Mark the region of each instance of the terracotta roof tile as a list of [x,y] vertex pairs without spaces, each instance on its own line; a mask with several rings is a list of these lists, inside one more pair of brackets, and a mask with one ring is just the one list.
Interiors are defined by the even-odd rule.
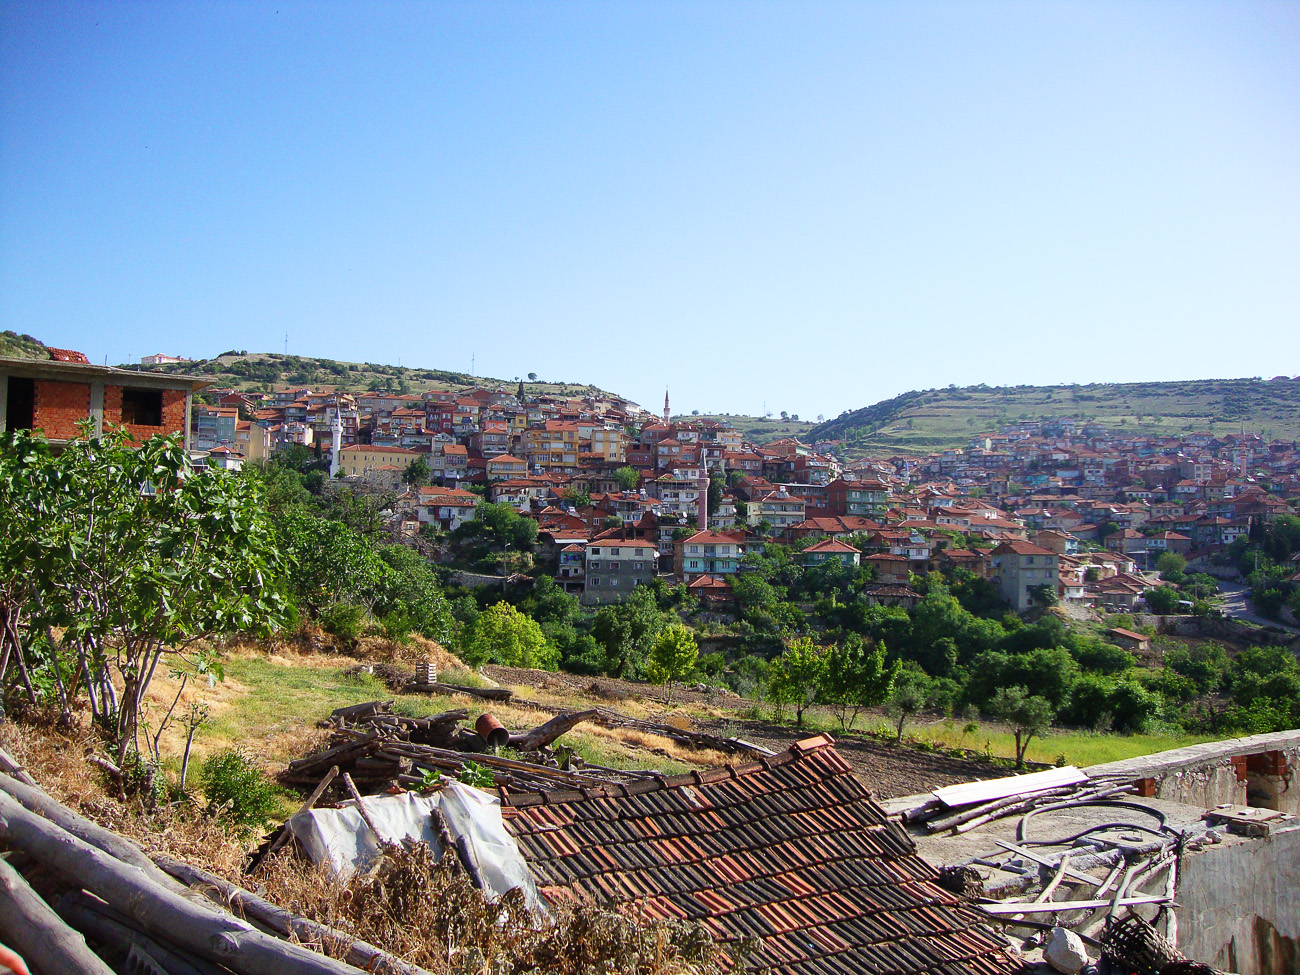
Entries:
[[952,975],[969,972],[1006,975],[1018,968],[980,926],[982,915],[933,884],[937,872],[917,856],[909,836],[887,818],[825,736],[801,742],[783,755],[745,764],[543,797],[512,793],[503,799],[505,820],[535,872],[543,895],[554,902],[577,898],[620,904],[647,917],[699,920],[723,943],[754,937],[760,946],[745,964],[800,975],[838,975],[866,971]]

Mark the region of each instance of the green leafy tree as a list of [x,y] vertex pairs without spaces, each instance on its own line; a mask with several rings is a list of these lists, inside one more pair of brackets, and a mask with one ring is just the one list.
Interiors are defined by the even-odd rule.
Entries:
[[1157,558],[1156,567],[1163,579],[1176,582],[1184,575],[1186,567],[1186,559],[1180,554],[1170,551],[1166,551]]
[[659,609],[654,594],[648,586],[637,586],[622,604],[603,607],[596,615],[592,628],[592,634],[605,651],[607,673],[620,677],[640,674],[654,639],[669,620]]
[[1012,726],[1015,739],[1016,759],[1016,769],[1023,769],[1026,750],[1033,737],[1044,735],[1054,719],[1054,711],[1048,699],[1035,695],[1030,695],[1023,686],[1001,687],[989,705],[989,712]]
[[562,500],[568,505],[576,509],[590,506],[591,502],[590,496],[586,491],[574,488],[568,488],[563,491],[561,495]]
[[427,459],[423,456],[418,456],[408,463],[403,474],[403,479],[405,483],[412,487],[418,488],[430,484],[432,479],[432,470]]
[[666,697],[668,684],[672,681],[684,679],[693,671],[699,657],[698,646],[691,630],[682,624],[673,623],[665,628],[656,636],[650,649],[646,671],[648,679],[652,682],[664,686]]
[[217,662],[205,637],[266,629],[282,621],[285,605],[278,579],[282,559],[256,481],[219,471],[195,472],[178,436],[152,438],[133,450],[124,431],[74,440],[56,454],[42,437],[23,431],[0,438],[0,509],[6,513],[6,530],[0,534],[0,615],[5,623],[3,657],[13,657],[4,677],[9,682],[14,668],[31,704],[37,703],[31,672],[39,667],[50,675],[51,693],[60,711],[69,714],[74,693],[86,693],[98,733],[120,764],[131,752],[140,754],[146,695],[154,674],[191,667],[213,672]]
[[801,638],[792,642],[781,655],[773,662],[769,679],[769,692],[773,702],[794,707],[796,714],[796,725],[802,729],[804,712],[816,699],[826,671],[826,651],[808,638]]
[[880,704],[888,698],[901,665],[901,660],[888,665],[884,644],[878,644],[873,651],[855,634],[829,649],[826,655],[826,669],[821,685],[822,699],[831,707],[844,731],[851,729],[858,716],[864,708]]
[[1159,615],[1167,615],[1176,612],[1181,598],[1176,589],[1166,584],[1146,591],[1144,598],[1148,608],[1153,613]]
[[463,658],[477,668],[488,662],[509,666],[554,670],[558,664],[558,652],[548,643],[540,626],[509,603],[499,602],[479,614],[472,625],[462,634],[461,647]]
[[613,476],[615,480],[623,491],[632,491],[637,489],[640,483],[640,475],[635,469],[630,466],[624,466],[615,470]]
[[886,713],[894,722],[896,733],[895,741],[901,741],[906,723],[915,715],[923,710],[926,706],[931,688],[931,681],[923,671],[916,669],[904,671],[896,678],[885,707]]
[[458,531],[471,530],[486,531],[497,545],[506,545],[518,551],[530,551],[536,542],[538,531],[538,523],[532,519],[521,516],[515,508],[508,504],[481,502],[476,509],[476,520],[482,524],[471,529],[472,522],[462,525]]

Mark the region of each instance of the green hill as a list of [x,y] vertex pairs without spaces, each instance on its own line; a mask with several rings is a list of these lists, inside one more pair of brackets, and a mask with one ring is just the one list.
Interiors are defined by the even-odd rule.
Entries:
[[965,445],[974,435],[990,433],[1014,422],[1067,417],[1100,424],[1113,434],[1183,434],[1202,431],[1217,434],[1240,432],[1242,428],[1270,439],[1300,439],[1300,379],[1281,376],[1269,380],[1241,379],[1142,383],[999,387],[981,386],[911,391],[817,425],[809,433],[808,440],[844,440],[850,456],[931,451]]
[[38,359],[49,359],[50,355],[46,346],[30,335],[17,333],[11,330],[0,331],[0,357]]
[[789,437],[808,442],[808,433],[816,425],[809,421],[802,421],[795,418],[765,417],[725,414],[693,414],[673,416],[675,421],[685,421],[709,419],[728,422],[743,435],[746,441],[760,445],[776,440]]
[[[216,387],[232,387],[241,391],[263,391],[276,387],[301,386],[324,391],[342,391],[351,393],[378,392],[417,394],[432,389],[465,389],[502,386],[514,391],[519,380],[482,377],[439,369],[387,365],[367,362],[359,363],[276,353],[254,353],[232,350],[213,358],[149,366],[133,364],[121,366],[134,371],[183,374],[209,378]],[[605,393],[595,386],[563,382],[524,381],[525,395],[551,395],[572,396]]]

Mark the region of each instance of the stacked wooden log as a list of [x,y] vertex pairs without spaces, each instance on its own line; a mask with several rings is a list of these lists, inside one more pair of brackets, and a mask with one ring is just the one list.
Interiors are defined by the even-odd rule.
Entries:
[[[115,970],[223,975],[353,975],[360,971],[425,975],[422,970],[337,931],[285,912],[243,890],[171,859],[155,864],[132,842],[85,819],[35,786],[0,772],[0,843],[11,851],[9,861],[0,860],[0,940],[22,954],[35,975],[58,975],[73,972],[107,975]],[[11,862],[39,864],[42,879],[38,895]],[[307,943],[328,944],[341,961],[303,947]],[[217,902],[190,888],[195,882],[217,895]],[[233,903],[258,926],[223,909]]]
[[290,763],[278,777],[283,785],[305,788],[317,786],[333,767],[342,773],[326,787],[324,803],[347,797],[342,785],[347,775],[362,792],[374,793],[428,784],[428,771],[459,776],[471,760],[491,770],[495,786],[517,790],[551,790],[645,777],[652,772],[583,768],[581,759],[571,756],[564,767],[549,746],[580,722],[598,718],[598,710],[563,711],[540,726],[508,737],[508,744],[527,758],[528,762],[502,758],[490,753],[488,742],[476,731],[459,725],[469,717],[464,708],[418,719],[399,715],[392,710],[393,701],[373,701],[338,709],[318,724],[333,730],[323,750]]
[[[418,719],[396,714],[392,709],[393,701],[373,701],[337,709],[318,725],[334,729],[324,750],[292,762],[278,777],[281,784],[300,787],[314,787],[331,767],[336,766],[364,790],[374,792],[397,786],[402,776],[409,776],[412,766],[409,758],[379,754],[386,742],[401,741],[471,750],[483,747],[477,736],[460,728],[458,723],[468,718],[468,711],[459,709]],[[336,797],[342,798],[341,781],[334,788]]]

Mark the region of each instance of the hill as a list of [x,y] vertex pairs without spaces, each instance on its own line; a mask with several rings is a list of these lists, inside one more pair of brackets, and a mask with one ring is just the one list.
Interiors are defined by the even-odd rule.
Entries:
[[818,424],[809,433],[810,440],[844,440],[850,455],[920,452],[963,446],[975,435],[990,433],[1015,422],[1068,417],[1099,424],[1112,433],[1173,435],[1200,432],[1223,434],[1245,431],[1288,440],[1300,438],[1300,379],[1281,376],[1266,381],[1259,378],[1142,383],[999,387],[981,386],[912,391]]
[[46,346],[30,335],[17,333],[11,330],[0,331],[0,357],[14,358],[49,359],[50,355]]
[[796,418],[784,419],[777,417],[760,417],[744,415],[720,414],[692,414],[673,416],[674,421],[704,420],[708,419],[728,422],[743,435],[746,441],[759,445],[787,437],[800,439],[808,443],[808,435],[815,425],[809,421],[801,421]]
[[[472,376],[468,374],[438,369],[340,361],[331,359],[272,353],[255,353],[232,350],[213,358],[156,365],[127,364],[121,367],[135,371],[194,375],[209,378],[217,387],[231,387],[243,391],[258,391],[287,386],[303,386],[322,391],[407,393],[416,394],[432,389],[465,389],[501,386],[514,390],[519,380]],[[562,382],[525,382],[524,387],[526,395],[615,395],[591,385]]]

